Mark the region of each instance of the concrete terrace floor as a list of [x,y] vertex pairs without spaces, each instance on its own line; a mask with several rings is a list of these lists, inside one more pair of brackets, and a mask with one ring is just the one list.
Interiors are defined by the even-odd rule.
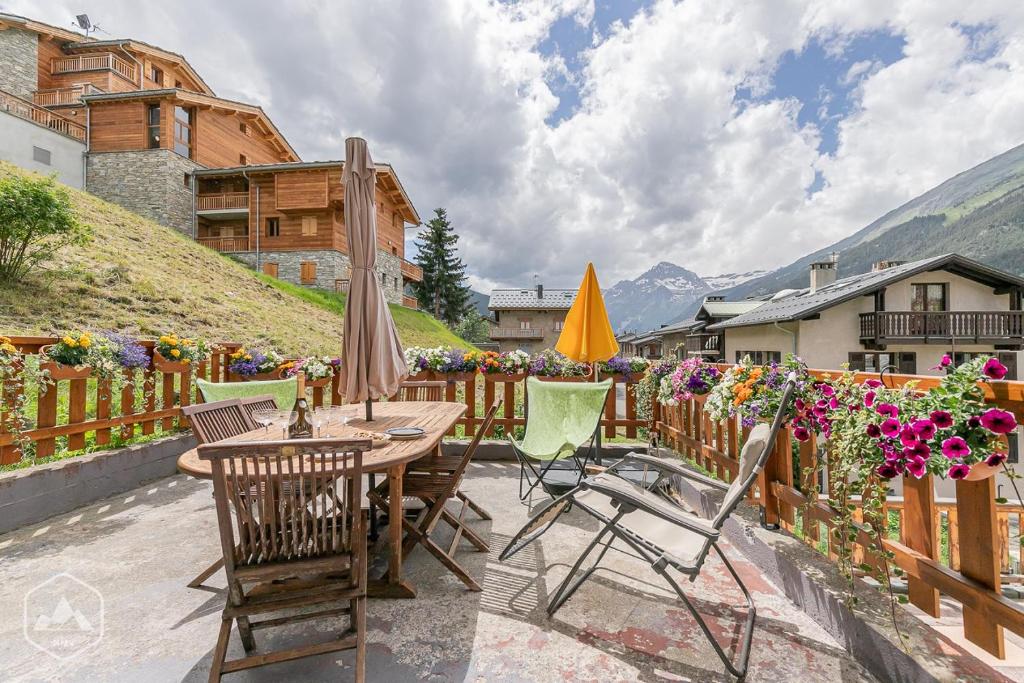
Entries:
[[[369,681],[732,681],[694,622],[648,567],[623,553],[609,552],[604,570],[586,583],[552,620],[546,617],[547,598],[592,534],[595,525],[579,510],[567,515],[538,542],[503,564],[496,557],[527,517],[528,509],[516,500],[518,467],[507,463],[473,463],[464,487],[495,516],[493,522],[474,521],[475,528],[491,541],[491,554],[476,552],[466,543],[459,559],[484,586],[483,593],[471,593],[420,547],[406,561],[407,576],[419,589],[417,600],[370,600],[367,675]],[[219,553],[210,483],[176,476],[0,537],[0,656],[5,680],[201,681],[207,678],[225,593],[190,590],[184,585]],[[748,681],[871,681],[869,674],[735,550],[726,549],[756,599],[758,613]],[[33,648],[23,637],[23,598],[34,586],[60,572],[68,572],[101,591],[105,614],[103,640],[70,661],[61,662]],[[741,598],[718,560],[713,559],[690,591],[720,637],[737,639],[744,615]],[[347,651],[226,676],[226,680],[351,680],[353,654]],[[296,637],[322,638],[332,623],[309,621],[257,632],[257,643],[294,641]],[[228,657],[242,654],[236,631]],[[223,588],[222,576],[209,582]]]

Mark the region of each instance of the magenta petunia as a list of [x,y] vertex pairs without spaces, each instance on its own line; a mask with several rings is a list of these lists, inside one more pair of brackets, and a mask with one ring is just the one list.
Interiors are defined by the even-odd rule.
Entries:
[[906,447],[912,446],[918,442],[918,436],[911,424],[906,424],[901,429],[899,434],[901,443]]
[[998,452],[990,454],[984,461],[987,465],[995,467],[1003,463],[1007,458],[1007,454]]
[[874,379],[867,379],[863,384],[870,388],[878,388],[882,386],[882,382],[878,380]]
[[801,426],[798,426],[793,428],[793,436],[799,441],[803,442],[809,440],[810,436],[809,430],[805,427]]
[[890,479],[894,478],[900,474],[900,472],[896,465],[892,463],[887,462],[880,465],[876,468],[876,473],[880,476],[886,479]]
[[839,407],[839,401],[837,397],[833,396],[829,401],[828,407],[832,410],[837,410]]
[[887,403],[881,403],[876,406],[876,412],[880,415],[892,418],[895,418],[899,416],[899,410],[897,406]]
[[944,354],[940,361],[940,367],[945,368],[951,365],[953,361],[952,357],[948,354]]
[[918,479],[922,478],[927,472],[927,461],[923,458],[914,457],[916,458],[911,458],[906,461],[906,471]]
[[1016,417],[1011,413],[997,408],[993,408],[988,410],[980,416],[980,425],[991,432],[998,434],[1007,434],[1015,430],[1017,426]]
[[968,426],[973,429],[978,427],[981,425],[981,421],[980,417],[976,416],[971,416],[968,420]]
[[951,479],[957,480],[966,478],[970,472],[970,466],[963,464],[958,464],[951,466],[947,472],[947,477]]
[[834,396],[835,392],[833,386],[823,383],[818,385],[818,387],[822,395],[829,397]]
[[794,400],[794,405],[796,410],[801,412],[805,410],[805,405],[802,399],[798,398]]
[[918,441],[918,442],[904,449],[904,453],[908,458],[913,457],[928,458],[932,452],[930,448],[924,441]]
[[867,435],[872,438],[879,438],[882,434],[881,430],[878,425],[872,423],[867,425],[866,430]]
[[951,415],[949,412],[941,410],[937,410],[931,412],[929,417],[935,426],[940,429],[946,429],[952,427],[954,423]]
[[1008,370],[997,358],[991,357],[984,365],[982,369],[983,374],[987,377],[994,380],[1001,380],[1006,377]]
[[900,433],[901,426],[898,420],[890,418],[882,422],[880,429],[885,436],[894,437]]
[[873,406],[876,396],[876,392],[870,391],[865,394],[863,402],[865,407],[869,408]]
[[965,440],[958,436],[953,436],[948,438],[943,441],[941,447],[943,455],[949,459],[961,459],[971,455],[971,449]]
[[936,426],[931,420],[925,419],[919,419],[913,421],[911,424],[912,429],[919,439],[924,440],[929,440],[935,436],[936,430]]

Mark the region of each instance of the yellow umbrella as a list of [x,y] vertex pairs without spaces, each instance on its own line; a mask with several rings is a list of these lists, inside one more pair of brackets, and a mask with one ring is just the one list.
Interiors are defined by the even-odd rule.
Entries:
[[588,263],[587,269],[575,300],[567,315],[555,349],[574,361],[585,363],[596,363],[600,361],[606,361],[618,353],[619,347],[609,320],[594,268],[592,263]]

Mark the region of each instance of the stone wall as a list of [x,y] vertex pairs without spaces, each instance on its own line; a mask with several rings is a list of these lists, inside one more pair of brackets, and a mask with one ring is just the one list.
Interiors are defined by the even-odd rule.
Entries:
[[132,151],[88,153],[86,188],[89,192],[138,214],[191,236],[193,232],[192,192],[185,176],[202,166],[169,150],[153,149]]
[[0,31],[0,89],[31,101],[33,91],[37,89],[38,77],[38,35],[32,32],[15,28]]
[[388,302],[402,304],[403,282],[401,270],[401,259],[397,256],[379,249],[377,253],[376,269],[378,278],[381,278],[380,282]]
[[[333,291],[337,280],[348,280],[350,276],[350,261],[347,255],[336,250],[277,251],[261,251],[259,261],[260,271],[268,263],[276,263],[278,271],[277,276],[281,280],[300,285],[301,262],[316,262],[316,283],[312,286]],[[387,301],[400,304],[402,300],[402,282],[399,258],[378,249],[376,271]],[[232,256],[252,268],[257,269],[256,252],[235,253]]]

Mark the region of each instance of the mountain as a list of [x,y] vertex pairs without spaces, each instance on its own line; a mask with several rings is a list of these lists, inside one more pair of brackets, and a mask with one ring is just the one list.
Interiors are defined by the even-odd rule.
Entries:
[[483,317],[490,318],[492,315],[488,308],[490,296],[488,295],[471,289],[468,301],[471,306]]
[[873,263],[880,260],[914,260],[949,252],[955,252],[1018,274],[1024,274],[1024,145],[1020,145],[981,164],[959,174],[895,209],[848,237],[761,277],[738,283],[723,292],[731,299],[807,286],[809,263],[827,258],[832,251],[839,254],[839,278],[868,271]]

